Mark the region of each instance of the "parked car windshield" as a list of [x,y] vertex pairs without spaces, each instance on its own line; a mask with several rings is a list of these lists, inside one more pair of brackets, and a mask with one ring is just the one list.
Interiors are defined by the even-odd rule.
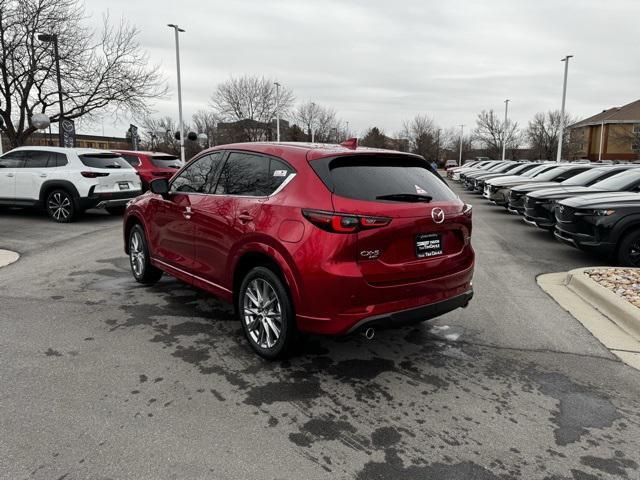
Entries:
[[83,154],[78,156],[85,166],[95,168],[123,168],[132,169],[131,165],[118,154],[103,153],[98,153],[94,154]]
[[606,168],[597,168],[591,169],[576,175],[573,177],[562,182],[561,181],[561,185],[566,186],[581,186],[586,185],[603,175],[611,169]]
[[618,174],[596,183],[592,185],[594,188],[613,191],[622,190],[632,185],[640,180],[640,168],[636,169],[627,170]]
[[538,165],[525,173],[525,174],[522,175],[523,177],[532,178],[541,173],[553,167],[548,165]]
[[538,181],[550,181],[556,178],[556,176],[565,171],[566,171],[566,167],[552,167],[552,168],[540,174],[535,176],[537,182]]
[[181,163],[178,157],[171,155],[155,155],[151,157],[152,164],[156,166],[162,168],[173,168],[178,169],[181,167]]
[[330,190],[341,197],[370,201],[379,201],[378,197],[393,195],[421,195],[431,197],[431,201],[455,201],[457,197],[440,178],[429,169],[427,163],[423,159],[415,157],[382,156],[378,155],[341,156],[330,160],[327,170],[319,168],[319,162],[327,162],[324,158],[311,163],[313,167]]

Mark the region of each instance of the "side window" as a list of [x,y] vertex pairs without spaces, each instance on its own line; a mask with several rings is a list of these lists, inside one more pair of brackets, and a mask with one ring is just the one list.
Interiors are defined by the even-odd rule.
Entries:
[[270,164],[267,185],[268,185],[269,195],[279,188],[280,186],[286,179],[290,174],[294,173],[294,170],[287,164],[280,160],[275,158],[270,158]]
[[220,169],[223,152],[216,152],[204,156],[192,163],[176,177],[172,183],[171,188],[171,192],[198,193],[209,193],[212,189],[218,173]]
[[30,151],[24,151],[24,160],[25,162],[22,168],[46,168],[48,165],[51,152],[47,151],[39,151],[34,150]]
[[141,163],[139,157],[135,155],[125,154],[121,154],[122,158],[133,167],[140,166]]
[[293,171],[291,167],[280,160],[262,155],[248,153],[232,152],[222,170],[215,192],[217,194],[253,196],[267,196],[274,192]]
[[5,168],[20,168],[23,164],[23,151],[18,151],[16,152],[9,152],[1,157],[0,158],[0,169]]

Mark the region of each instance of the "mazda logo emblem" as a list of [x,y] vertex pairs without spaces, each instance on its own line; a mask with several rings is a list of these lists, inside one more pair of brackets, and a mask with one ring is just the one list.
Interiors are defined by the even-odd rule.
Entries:
[[433,219],[435,223],[439,224],[443,222],[445,218],[445,214],[443,210],[440,208],[433,208],[431,212],[432,219]]
[[564,206],[560,206],[559,209],[560,213],[563,213],[564,211]]

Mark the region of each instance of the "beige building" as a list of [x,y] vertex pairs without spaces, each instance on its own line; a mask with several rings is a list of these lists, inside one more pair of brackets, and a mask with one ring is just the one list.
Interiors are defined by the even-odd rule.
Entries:
[[592,161],[603,160],[640,160],[640,99],[621,107],[615,107],[605,110],[600,113],[569,126],[572,159],[588,159]]

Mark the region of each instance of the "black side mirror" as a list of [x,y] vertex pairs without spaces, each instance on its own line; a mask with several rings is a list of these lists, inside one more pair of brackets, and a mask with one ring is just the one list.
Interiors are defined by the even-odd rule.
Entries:
[[169,184],[168,180],[164,178],[154,179],[156,180],[151,181],[150,185],[150,189],[152,193],[158,194],[163,196],[163,197],[167,195],[169,191]]

